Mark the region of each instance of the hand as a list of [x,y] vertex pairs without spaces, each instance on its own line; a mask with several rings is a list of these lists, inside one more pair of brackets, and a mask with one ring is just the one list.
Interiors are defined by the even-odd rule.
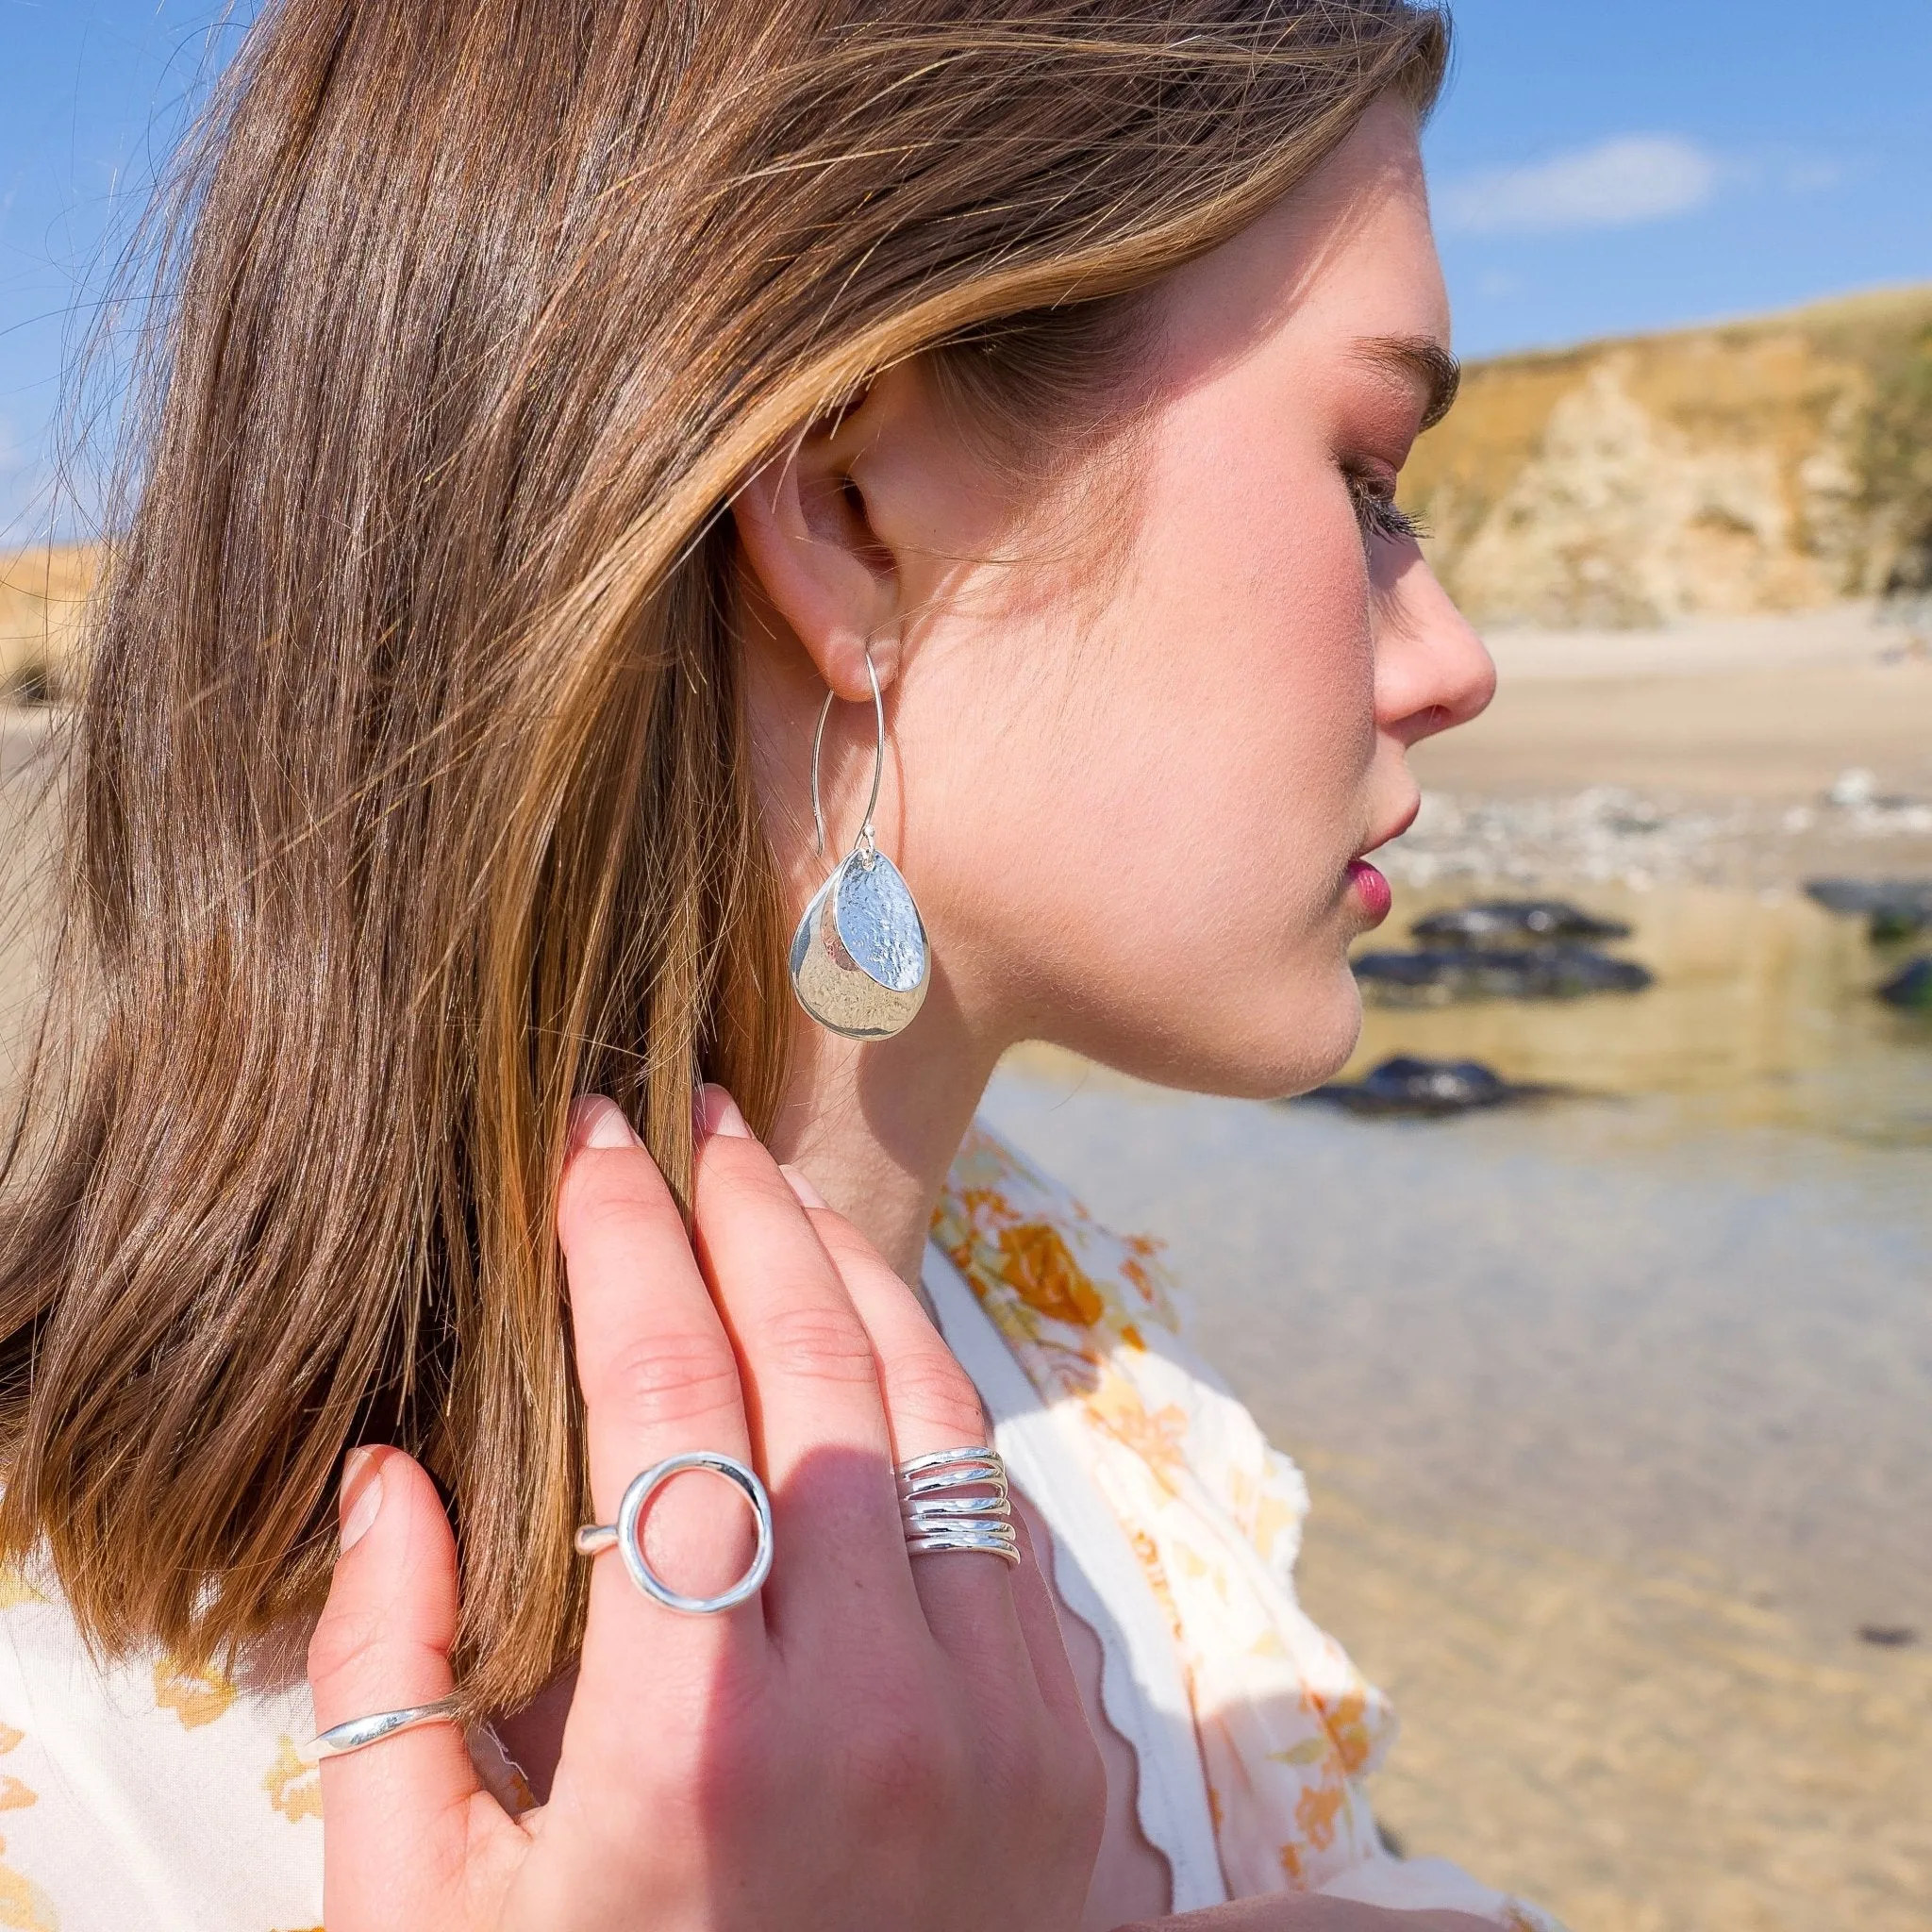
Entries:
[[[754,1463],[774,1497],[776,1559],[761,1596],[722,1615],[680,1616],[641,1594],[614,1553],[594,1559],[586,1642],[548,1805],[516,1822],[481,1789],[457,1727],[432,1724],[324,1764],[325,1887],[329,1932],[1068,1932],[1078,1921],[1102,1831],[1103,1778],[1039,1568],[967,1552],[908,1557],[901,1529],[893,1462],[988,1439],[977,1395],[908,1291],[847,1222],[799,1196],[724,1096],[713,1091],[694,1183],[695,1252],[657,1168],[609,1101],[581,1105],[558,1206],[598,1520],[608,1524],[635,1474],[679,1450],[712,1449]],[[450,1528],[426,1474],[399,1450],[376,1450],[345,1484],[344,1523],[368,1512],[361,1483],[380,1483],[375,1521],[343,1549],[309,1657],[319,1725],[447,1694],[458,1586]],[[647,1560],[676,1590],[711,1593],[743,1573],[751,1552],[749,1511],[722,1478],[691,1473],[669,1483],[645,1521]]]

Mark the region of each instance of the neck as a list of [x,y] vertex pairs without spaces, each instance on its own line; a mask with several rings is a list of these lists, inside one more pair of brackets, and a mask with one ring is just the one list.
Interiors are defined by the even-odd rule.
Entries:
[[791,1079],[769,1144],[778,1159],[800,1168],[830,1206],[852,1221],[907,1282],[917,1286],[929,1223],[946,1174],[977,1107],[998,1054],[975,1040],[941,985],[935,985],[924,1008],[906,1032],[891,1041],[864,1045],[838,1038],[801,1017]]

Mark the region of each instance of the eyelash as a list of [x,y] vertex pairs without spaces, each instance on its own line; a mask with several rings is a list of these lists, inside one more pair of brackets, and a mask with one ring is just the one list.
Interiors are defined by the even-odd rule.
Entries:
[[1354,473],[1346,479],[1365,542],[1377,536],[1393,541],[1421,541],[1430,534],[1423,519],[1397,507],[1392,495],[1378,486],[1374,479]]

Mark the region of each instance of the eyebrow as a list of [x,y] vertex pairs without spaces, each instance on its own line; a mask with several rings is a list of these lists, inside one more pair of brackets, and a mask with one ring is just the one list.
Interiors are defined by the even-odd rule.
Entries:
[[1456,358],[1435,339],[1426,336],[1411,337],[1395,336],[1365,339],[1356,345],[1356,358],[1421,391],[1425,402],[1420,426],[1424,431],[1441,421],[1455,402],[1461,380],[1461,367]]

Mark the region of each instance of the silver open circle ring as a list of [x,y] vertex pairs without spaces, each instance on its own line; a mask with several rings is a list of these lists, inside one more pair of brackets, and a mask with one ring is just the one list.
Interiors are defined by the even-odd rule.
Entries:
[[[736,1458],[716,1452],[693,1451],[670,1457],[641,1472],[625,1490],[614,1524],[581,1526],[575,1535],[577,1553],[591,1557],[617,1548],[633,1583],[641,1591],[670,1609],[691,1615],[714,1615],[737,1607],[756,1595],[769,1576],[774,1554],[773,1516],[769,1494],[756,1472]],[[741,1577],[724,1591],[707,1597],[690,1596],[671,1589],[652,1571],[644,1558],[640,1533],[642,1512],[656,1491],[674,1476],[688,1471],[706,1471],[724,1477],[737,1488],[752,1508],[758,1542],[751,1564]]]

